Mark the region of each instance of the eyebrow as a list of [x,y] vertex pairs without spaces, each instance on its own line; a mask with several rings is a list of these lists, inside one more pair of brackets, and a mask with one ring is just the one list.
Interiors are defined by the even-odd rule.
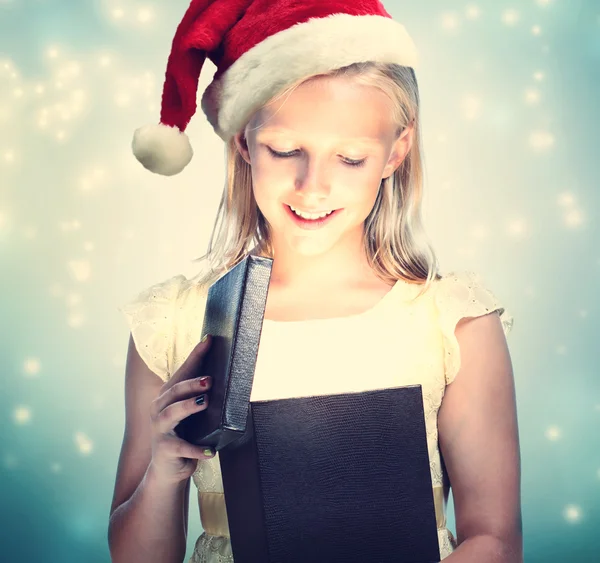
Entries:
[[[294,130],[281,127],[261,127],[258,132],[259,135],[262,130],[267,134],[284,135],[292,134],[293,135],[298,134]],[[366,144],[380,144],[380,139],[373,137],[356,137],[354,138],[347,138],[341,139],[341,142],[356,142]]]

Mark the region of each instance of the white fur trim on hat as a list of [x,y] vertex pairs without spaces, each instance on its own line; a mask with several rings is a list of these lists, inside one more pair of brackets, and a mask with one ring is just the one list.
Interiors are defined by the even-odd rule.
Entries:
[[166,176],[176,175],[184,169],[193,157],[193,151],[187,135],[175,127],[168,126],[161,123],[143,126],[135,131],[132,143],[132,150],[139,162],[146,168],[152,172]]
[[398,64],[416,68],[418,61],[417,49],[403,25],[390,18],[377,15],[356,16],[347,14],[334,14],[321,18],[312,18],[268,37],[245,53],[218,79],[209,84],[202,97],[201,106],[209,122],[222,140],[227,141],[238,132],[256,110],[287,86],[301,78],[339,68],[358,62],[372,61]]

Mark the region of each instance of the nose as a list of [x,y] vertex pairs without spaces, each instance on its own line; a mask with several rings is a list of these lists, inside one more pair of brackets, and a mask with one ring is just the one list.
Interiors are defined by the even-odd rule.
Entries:
[[298,172],[295,183],[295,190],[298,196],[303,200],[307,207],[314,207],[318,206],[319,202],[329,199],[331,193],[330,170],[329,172],[330,163],[325,159],[320,160],[316,158],[312,159],[308,157],[303,159],[303,164]]

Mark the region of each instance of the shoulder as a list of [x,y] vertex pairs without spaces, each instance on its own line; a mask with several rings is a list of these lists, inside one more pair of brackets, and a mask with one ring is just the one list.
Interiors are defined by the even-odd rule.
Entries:
[[[460,368],[461,360],[461,348],[467,345],[466,340],[488,341],[492,345],[503,346],[506,335],[512,330],[514,319],[479,273],[471,271],[452,271],[434,282],[432,294],[440,329],[443,337],[445,358],[446,384],[452,383]],[[466,324],[471,325],[469,330],[463,331],[462,327]]]

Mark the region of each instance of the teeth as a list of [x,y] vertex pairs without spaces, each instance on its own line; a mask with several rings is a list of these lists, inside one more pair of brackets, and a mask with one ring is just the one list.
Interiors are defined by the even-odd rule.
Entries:
[[313,220],[321,218],[326,216],[332,213],[334,211],[333,210],[326,212],[325,212],[318,214],[311,214],[307,213],[297,210],[290,206],[290,207],[295,214],[303,218]]

